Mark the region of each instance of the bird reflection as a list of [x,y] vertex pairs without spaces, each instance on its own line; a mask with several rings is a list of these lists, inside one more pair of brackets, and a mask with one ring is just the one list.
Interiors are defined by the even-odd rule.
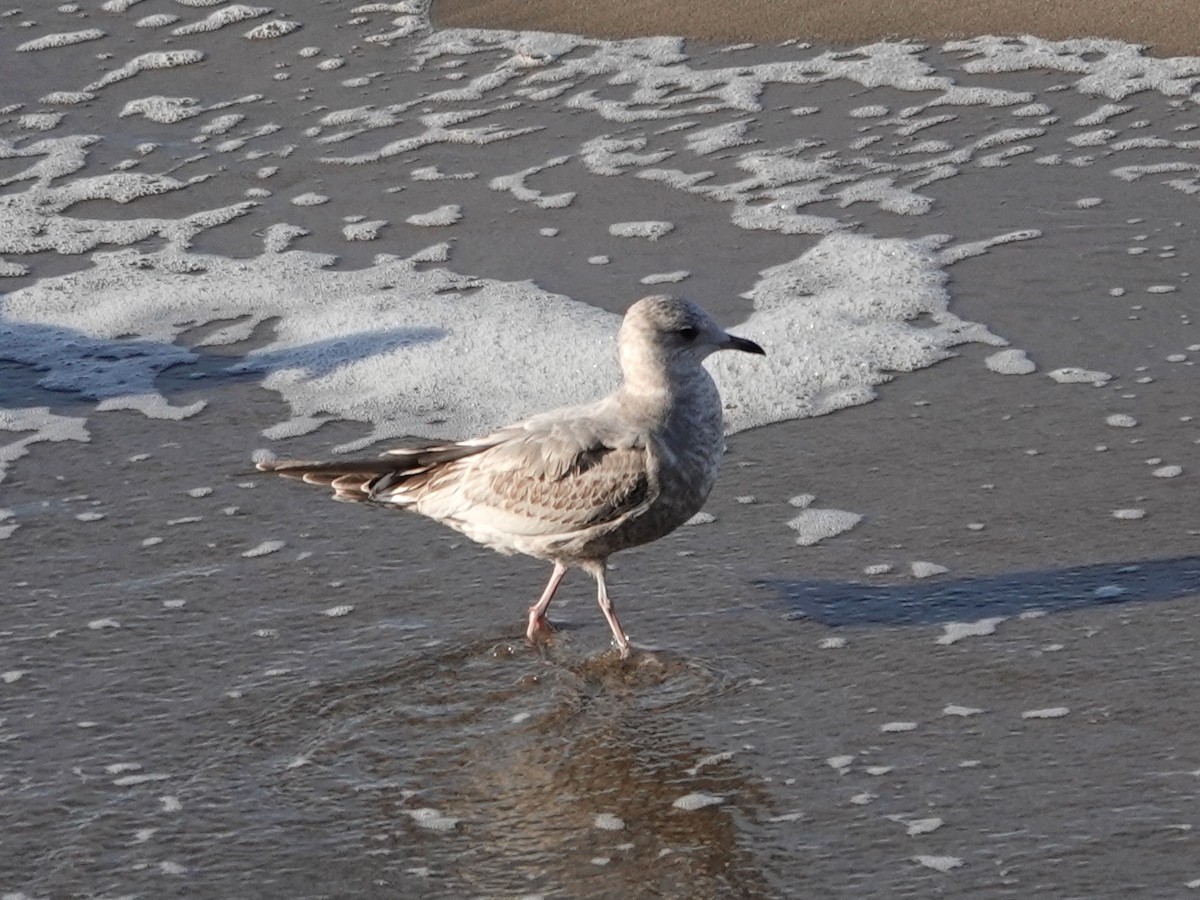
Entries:
[[342,784],[349,775],[361,783],[370,821],[357,826],[388,835],[370,859],[375,866],[389,856],[402,871],[425,873],[431,895],[585,897],[631,896],[778,897],[744,830],[768,804],[766,791],[723,752],[731,747],[705,748],[695,742],[704,725],[690,711],[717,690],[736,690],[736,685],[670,654],[641,652],[624,661],[612,653],[579,661],[542,659],[522,646],[450,650],[349,684],[324,686],[309,696],[324,724],[321,745],[307,751],[314,765],[334,767]]

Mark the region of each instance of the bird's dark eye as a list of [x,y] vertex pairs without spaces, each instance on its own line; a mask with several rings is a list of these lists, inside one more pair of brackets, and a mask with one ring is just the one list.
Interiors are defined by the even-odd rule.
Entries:
[[697,328],[690,326],[685,326],[677,332],[683,339],[690,342],[694,340],[698,337],[699,331]]

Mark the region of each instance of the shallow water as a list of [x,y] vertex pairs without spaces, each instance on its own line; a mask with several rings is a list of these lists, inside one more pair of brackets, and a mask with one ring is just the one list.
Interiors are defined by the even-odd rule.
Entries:
[[[176,36],[137,21],[180,5],[148,0],[102,21],[108,37],[69,50],[15,52],[20,41],[102,17],[58,8],[33,25],[0,29],[10,78],[1,166],[10,227],[0,237],[7,269],[0,356],[0,894],[15,897],[438,897],[1175,896],[1196,882],[1198,532],[1192,472],[1200,465],[1195,350],[1194,75],[1115,47],[1064,47],[1032,70],[979,71],[977,50],[883,46],[833,57],[816,48],[580,45],[541,61],[546,36],[479,38],[422,60],[423,34],[372,41],[390,18],[314,7],[295,37],[257,44],[240,35],[254,23]],[[707,522],[615,558],[611,592],[638,653],[619,661],[586,577],[572,573],[550,613],[558,629],[547,647],[525,645],[523,614],[548,577],[548,565],[495,555],[417,517],[329,503],[319,492],[252,472],[253,448],[312,458],[407,422],[433,433],[488,421],[526,400],[541,407],[605,378],[606,328],[635,295],[665,288],[693,294],[729,325],[761,313],[773,370],[729,372],[730,397],[774,402],[775,424],[734,434]],[[143,71],[76,102],[43,99],[51,89],[79,89],[146,51],[189,45],[207,52],[205,63]],[[541,130],[490,142],[463,133],[350,166],[326,156],[374,152],[488,107],[459,125]],[[170,187],[133,198],[89,195],[84,179],[117,171]],[[990,332],[1028,353],[1036,373],[1004,377],[988,368]],[[153,97],[196,98],[206,112],[169,123],[125,108]],[[654,241],[618,236],[609,226],[668,219],[676,229]],[[1108,384],[1058,384],[1044,374],[1066,365],[1107,372]],[[801,508],[854,527],[813,544]],[[406,222],[453,202],[464,218],[441,229]],[[863,255],[837,256],[822,230],[845,228]],[[419,296],[428,321],[379,324]],[[869,398],[879,399],[806,420],[796,412]],[[526,194],[489,183],[529,168]],[[59,138],[98,136],[78,160]],[[950,302],[896,313],[896,297]],[[416,375],[454,384],[431,400]],[[224,225],[185,218],[224,208]],[[1017,41],[992,53],[1041,52]]]

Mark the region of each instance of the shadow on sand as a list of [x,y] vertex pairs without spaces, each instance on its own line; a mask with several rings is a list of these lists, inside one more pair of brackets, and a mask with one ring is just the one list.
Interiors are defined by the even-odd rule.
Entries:
[[1141,603],[1173,600],[1200,593],[1200,555],[1179,558],[1096,564],[1076,567],[879,585],[816,580],[764,580],[759,583],[776,591],[791,609],[790,618],[814,620],[831,627],[883,625],[922,625],[1010,616],[1037,609],[1049,613],[1078,610],[1116,603]]
[[366,332],[332,337],[281,349],[257,350],[273,339],[273,319],[258,323],[246,340],[205,346],[195,343],[219,328],[239,324],[242,319],[209,323],[181,336],[178,343],[135,338],[100,339],[67,327],[10,321],[0,317],[0,407],[46,406],[56,410],[79,408],[107,398],[157,393],[170,401],[211,391],[227,383],[259,381],[274,371],[302,369],[310,379],[321,378],[339,368],[402,347],[439,341],[446,335],[442,329],[419,327]]

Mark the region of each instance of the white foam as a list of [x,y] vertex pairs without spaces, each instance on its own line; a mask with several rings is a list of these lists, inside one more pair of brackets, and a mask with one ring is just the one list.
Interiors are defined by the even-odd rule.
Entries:
[[301,23],[292,20],[272,19],[257,26],[245,32],[242,36],[250,40],[269,40],[284,36],[293,32],[301,27]]
[[443,172],[436,166],[426,166],[413,169],[409,174],[411,180],[416,181],[466,180],[477,178],[477,172],[468,172],[449,174]]
[[199,400],[185,406],[172,406],[161,394],[149,393],[127,394],[103,398],[96,406],[97,411],[134,410],[150,418],[178,421],[196,415],[206,408],[208,400]]
[[1122,428],[1132,428],[1138,426],[1139,422],[1134,416],[1127,414],[1111,414],[1105,418],[1105,423],[1111,427]]
[[825,760],[826,764],[835,769],[841,774],[848,772],[856,757],[854,754],[832,756]]
[[422,828],[440,832],[454,831],[457,827],[460,820],[458,818],[446,815],[433,808],[421,808],[412,810],[405,810],[415,824]]
[[672,804],[674,808],[686,811],[694,811],[726,802],[723,797],[705,792],[693,792],[677,798]]
[[204,53],[198,50],[182,49],[169,51],[157,51],[139,55],[124,65],[107,73],[101,78],[85,87],[84,91],[93,92],[113,83],[131,78],[143,71],[172,68],[200,63],[205,59]]
[[139,28],[161,28],[171,25],[180,20],[180,16],[170,13],[161,13],[142,17],[135,22],[135,26]]
[[42,37],[21,43],[15,48],[16,52],[29,52],[60,48],[104,38],[107,34],[99,29],[93,28],[67,33],[48,34]]
[[1177,477],[1183,473],[1183,468],[1178,465],[1173,464],[1161,466],[1155,469],[1152,473],[1154,477],[1163,478],[1172,478]]
[[831,538],[850,530],[862,520],[861,514],[842,510],[806,508],[786,523],[789,527],[798,532],[796,543],[802,546],[810,546],[826,539]]
[[286,546],[286,542],[282,540],[264,540],[259,544],[252,548],[241,553],[242,557],[251,558],[267,555],[276,552]]
[[625,822],[619,817],[611,813],[598,813],[594,819],[594,825],[597,829],[609,831],[618,831],[625,829]]
[[983,713],[983,709],[952,704],[943,707],[942,714],[948,716],[967,717],[977,715]]
[[697,155],[705,155],[736,146],[752,143],[745,135],[747,127],[754,120],[745,119],[692,131],[685,138],[685,144],[688,150]]
[[1067,716],[1070,712],[1069,707],[1055,707],[1034,709],[1023,711],[1021,715],[1022,719],[1042,719],[1059,718]]
[[1096,370],[1090,370],[1078,367],[1062,367],[1047,373],[1048,377],[1061,384],[1067,384],[1084,383],[1099,387],[1111,380],[1113,376],[1109,373]]
[[1110,119],[1130,111],[1133,107],[1120,104],[1103,104],[1092,113],[1076,119],[1073,124],[1079,127],[1092,127],[1104,124]]
[[921,866],[943,872],[947,872],[964,865],[962,858],[948,855],[918,855],[913,857],[913,860]]
[[271,8],[263,7],[252,7],[244,4],[234,3],[213,12],[203,19],[192,23],[174,28],[171,33],[176,36],[184,36],[214,31],[227,26],[263,16],[271,12]]
[[651,241],[655,241],[674,230],[674,224],[666,221],[635,221],[633,222],[622,222],[611,224],[608,228],[608,233],[616,237],[635,238],[645,238]]
[[915,561],[910,564],[910,572],[914,578],[923,579],[937,576],[949,572],[949,568],[940,564],[926,561]]
[[536,164],[511,175],[494,177],[488,184],[493,191],[508,191],[518,200],[531,203],[542,209],[562,208],[568,206],[577,194],[572,191],[548,196],[537,190],[528,187],[525,183],[527,178],[544,170],[560,166],[569,161],[570,156],[559,156],[540,164]]
[[936,643],[943,645],[949,645],[968,637],[986,636],[995,633],[996,627],[1004,621],[1006,617],[989,617],[969,622],[951,622],[943,625],[943,634],[937,638]]
[[945,824],[943,819],[939,817],[925,817],[905,821],[907,836],[915,836],[931,833],[941,827]]
[[300,206],[311,206],[322,205],[328,202],[330,198],[326,195],[314,192],[308,192],[292,197],[290,201],[293,205]]
[[407,224],[423,227],[448,227],[462,219],[462,207],[457,204],[446,204],[429,212],[410,215],[405,220]]
[[639,281],[640,284],[650,285],[666,283],[676,283],[684,280],[690,276],[690,271],[686,270],[678,270],[673,272],[659,273],[643,276]]
[[1145,518],[1146,514],[1146,510],[1141,508],[1122,508],[1111,511],[1112,517],[1119,520],[1135,521]]
[[909,721],[895,721],[886,723],[880,726],[880,731],[884,733],[903,733],[915,731],[918,727],[918,723]]
[[985,364],[989,370],[1004,375],[1023,375],[1035,372],[1037,368],[1036,364],[1028,358],[1024,350],[1014,348],[996,352],[985,358]]
[[68,440],[90,442],[90,435],[84,418],[63,416],[51,413],[48,407],[29,407],[31,408],[0,409],[0,431],[31,432],[0,447],[0,483],[6,478],[8,466],[28,454],[32,445],[41,442],[59,442]]
[[343,235],[347,241],[370,241],[378,239],[380,230],[390,223],[386,220],[374,220],[350,223],[343,226],[342,231]]

